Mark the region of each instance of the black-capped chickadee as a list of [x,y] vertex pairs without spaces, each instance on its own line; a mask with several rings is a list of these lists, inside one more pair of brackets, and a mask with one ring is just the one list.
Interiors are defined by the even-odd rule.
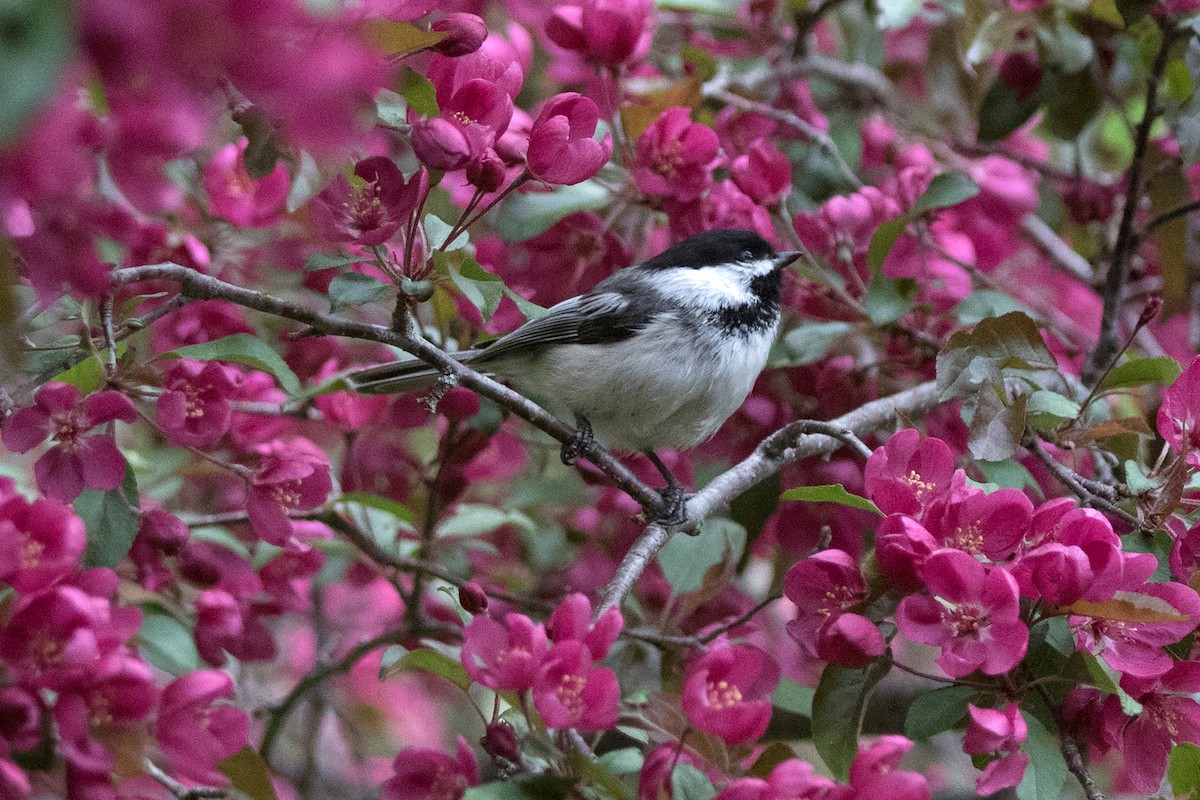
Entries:
[[[669,483],[664,496],[678,514],[682,491],[655,453],[656,448],[691,448],[707,440],[744,401],[765,364],[779,325],[782,270],[802,254],[796,251],[777,253],[765,239],[751,230],[713,230],[692,237],[639,264],[612,274],[586,293],[564,301],[505,336],[452,356],[483,372],[507,378],[520,390],[543,402],[554,414],[574,416],[581,438],[562,450],[567,463],[590,441],[591,431],[612,448],[646,453]],[[430,385],[438,376],[436,368],[412,359],[358,371],[348,377],[351,388],[369,394],[404,392]]]

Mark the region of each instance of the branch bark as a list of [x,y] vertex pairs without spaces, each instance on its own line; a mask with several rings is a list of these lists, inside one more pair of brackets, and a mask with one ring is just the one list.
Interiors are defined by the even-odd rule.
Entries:
[[[843,440],[823,433],[808,433],[810,421],[802,420],[787,425],[769,436],[746,459],[715,478],[687,502],[687,519],[697,524],[747,489],[789,464],[810,456],[832,453],[846,444]],[[857,438],[883,427],[898,415],[914,415],[938,404],[938,390],[932,381],[866,404],[828,423],[830,429],[850,432]],[[613,578],[605,588],[596,615],[623,602],[649,562],[670,537],[671,532],[657,524],[651,524],[628,551]]]

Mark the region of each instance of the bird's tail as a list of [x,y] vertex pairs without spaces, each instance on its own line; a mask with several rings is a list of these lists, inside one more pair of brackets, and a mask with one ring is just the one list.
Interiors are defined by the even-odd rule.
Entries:
[[[441,373],[438,369],[417,358],[385,364],[356,371],[347,375],[346,380],[350,389],[362,394],[399,394],[426,388],[433,385]],[[469,350],[449,354],[456,360],[466,363],[479,354],[481,350]]]

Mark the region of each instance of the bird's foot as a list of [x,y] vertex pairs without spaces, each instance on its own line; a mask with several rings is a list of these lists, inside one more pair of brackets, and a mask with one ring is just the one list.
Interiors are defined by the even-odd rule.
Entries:
[[663,510],[655,521],[669,527],[680,526],[688,521],[686,501],[689,496],[677,482],[662,489],[657,490],[663,501]]
[[581,414],[575,414],[576,430],[571,440],[562,444],[560,455],[563,464],[570,466],[575,463],[579,455],[585,452],[593,446],[595,440],[590,422]]

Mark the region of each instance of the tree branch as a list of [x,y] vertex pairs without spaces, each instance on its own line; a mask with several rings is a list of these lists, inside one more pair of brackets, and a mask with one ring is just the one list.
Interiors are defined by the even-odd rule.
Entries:
[[[744,460],[717,477],[687,502],[687,519],[697,524],[752,486],[789,464],[806,457],[834,452],[844,444],[840,439],[821,433],[808,433],[812,421],[802,420],[790,424],[770,435]],[[930,409],[939,402],[936,383],[930,381],[888,397],[870,402],[826,424],[832,429],[849,431],[858,437],[883,427],[899,414],[912,415]],[[671,532],[656,524],[651,524],[629,550],[619,566],[614,577],[604,588],[596,615],[623,602],[649,562],[669,538]]]
[[1041,438],[1031,433],[1024,441],[1025,448],[1032,454],[1062,483],[1081,499],[1084,504],[1093,506],[1107,512],[1132,525],[1136,531],[1142,526],[1136,517],[1122,509],[1113,502],[1118,496],[1115,488],[1082,477],[1059,462],[1043,448]]
[[1133,159],[1128,173],[1127,188],[1118,234],[1103,290],[1104,301],[1098,342],[1082,374],[1085,383],[1091,383],[1110,362],[1117,350],[1119,313],[1123,299],[1123,289],[1128,277],[1129,269],[1139,241],[1134,229],[1134,219],[1140,202],[1143,189],[1143,169],[1152,126],[1158,115],[1157,98],[1160,83],[1168,63],[1170,50],[1178,35],[1174,30],[1162,30],[1162,40],[1147,79],[1145,110],[1136,131]]
[[[575,430],[517,392],[457,361],[424,339],[412,337],[383,326],[356,322],[336,315],[323,313],[256,291],[237,286],[173,263],[167,263],[119,269],[114,271],[112,277],[115,286],[150,280],[170,280],[178,283],[183,294],[194,299],[222,299],[259,311],[303,323],[319,334],[342,336],[384,343],[401,349],[437,368],[457,382],[492,400],[564,444],[575,439]],[[622,461],[594,443],[582,451],[582,455],[594,464],[619,488],[634,498],[651,518],[661,518],[668,510],[659,492],[642,481]]]

